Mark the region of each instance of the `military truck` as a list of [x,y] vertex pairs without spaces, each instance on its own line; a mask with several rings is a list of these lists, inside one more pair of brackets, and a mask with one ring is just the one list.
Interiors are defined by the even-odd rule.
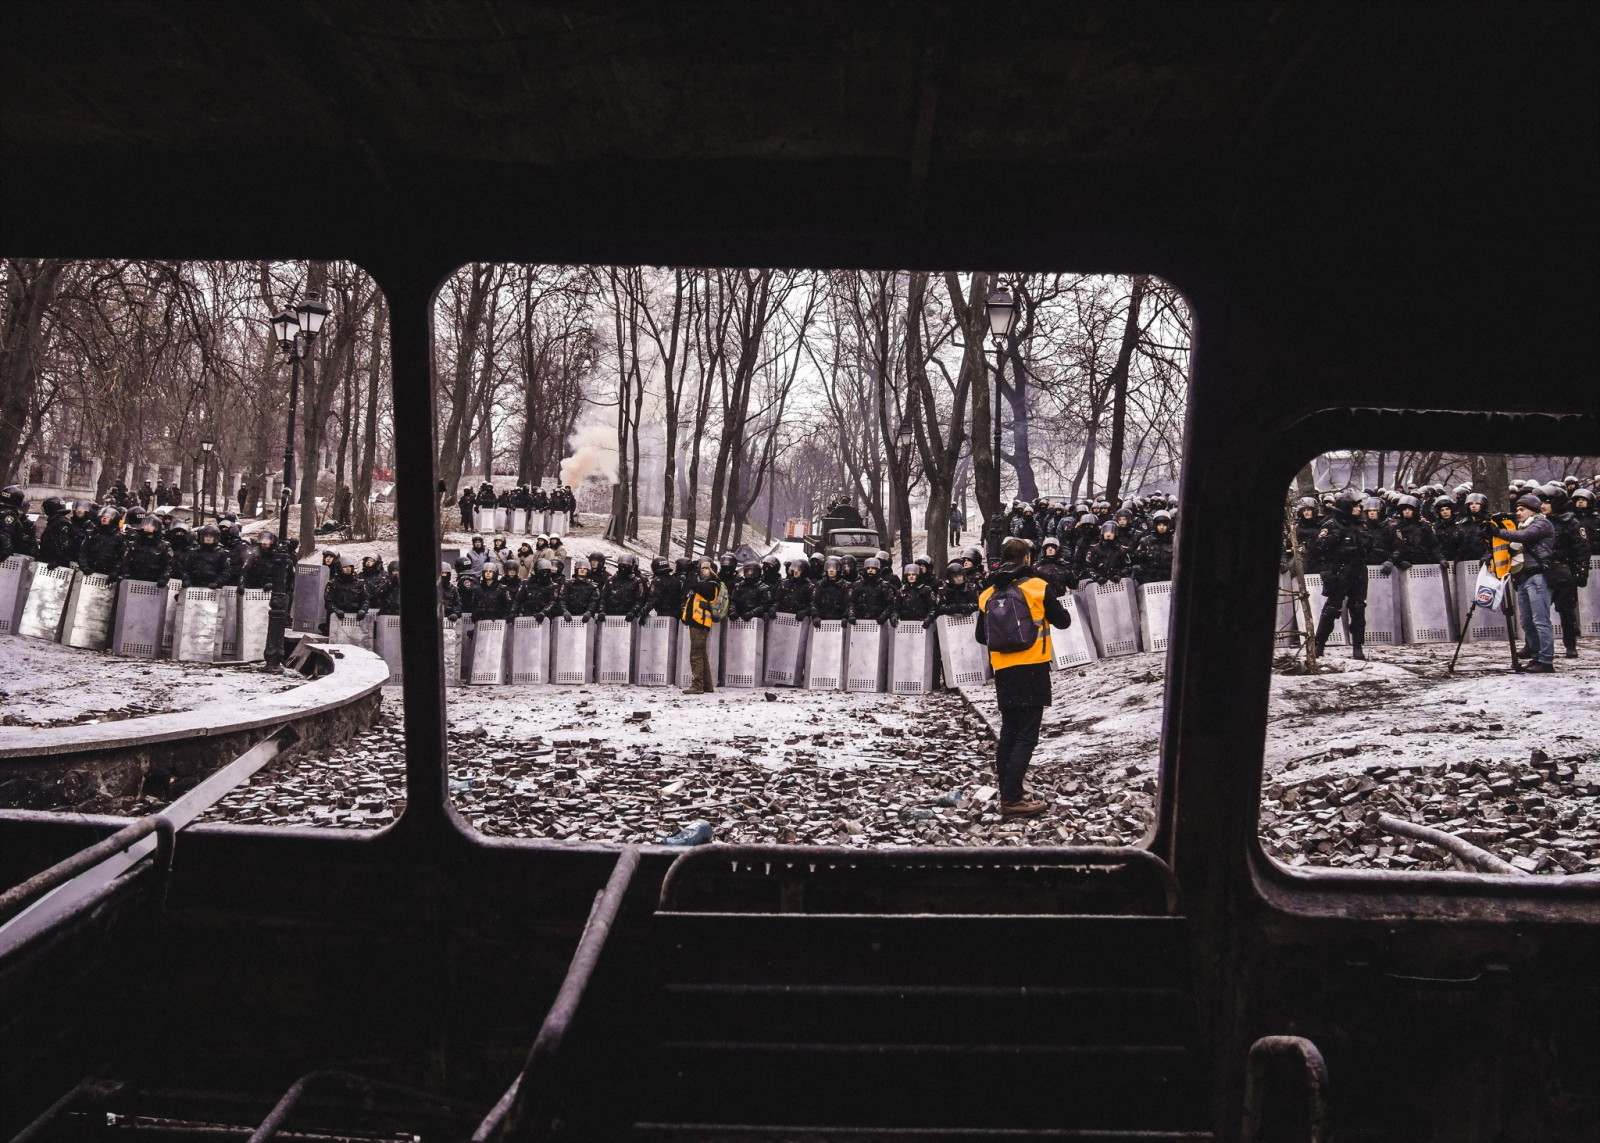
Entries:
[[812,533],[803,539],[807,556],[818,553],[828,556],[841,556],[850,555],[860,558],[873,557],[881,548],[880,537],[876,530],[865,525],[858,510],[851,504],[836,498],[814,522]]

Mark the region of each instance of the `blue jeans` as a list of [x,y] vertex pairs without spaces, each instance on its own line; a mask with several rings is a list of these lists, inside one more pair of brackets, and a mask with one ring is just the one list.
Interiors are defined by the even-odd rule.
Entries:
[[1553,664],[1554,652],[1553,635],[1550,617],[1552,594],[1542,573],[1537,573],[1527,577],[1517,588],[1517,597],[1521,620],[1527,645],[1533,649],[1535,661],[1546,664]]

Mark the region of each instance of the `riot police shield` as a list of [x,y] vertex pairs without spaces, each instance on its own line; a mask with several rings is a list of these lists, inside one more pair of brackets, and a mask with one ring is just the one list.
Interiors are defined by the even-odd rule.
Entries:
[[918,695],[930,693],[933,689],[935,640],[932,630],[923,626],[921,621],[908,620],[891,629],[887,636],[891,645],[889,690],[895,694]]
[[174,658],[180,661],[207,662],[215,661],[220,632],[219,598],[217,589],[188,587],[181,591],[178,602],[174,641]]
[[527,514],[527,509],[519,508],[514,508],[510,510],[509,531],[515,534],[526,534]]
[[549,681],[551,654],[549,636],[552,621],[536,616],[522,616],[512,620],[509,681],[514,684],[541,684]]
[[388,685],[399,685],[402,681],[401,636],[400,619],[399,615],[380,615],[375,617],[373,628],[373,650],[384,659],[389,671]]
[[[681,688],[688,688],[692,682],[692,667],[689,637],[690,625],[680,623],[677,639],[676,662],[676,683]],[[707,654],[712,679],[716,680],[720,678],[720,671],[722,644],[721,633],[717,626],[713,626],[708,634],[707,645]]]
[[100,574],[84,574],[80,572],[75,574],[63,618],[61,643],[82,649],[105,650],[109,647],[112,612],[115,604],[115,593],[108,577]]
[[1293,649],[1299,645],[1298,628],[1299,611],[1292,577],[1288,572],[1279,575],[1278,598],[1274,637],[1274,648]]
[[116,586],[116,599],[111,646],[112,653],[120,656],[153,659],[160,653],[166,597],[165,587],[152,582],[122,579]]
[[596,681],[603,683],[626,684],[631,682],[635,629],[633,623],[625,616],[604,616],[600,623],[598,634],[598,657],[596,673]]
[[60,637],[62,620],[75,573],[71,567],[53,568],[35,565],[24,608],[17,626],[17,633],[23,636],[54,641]]
[[841,620],[820,620],[813,628],[808,642],[805,687],[814,690],[839,690],[844,688],[846,676],[845,670],[847,655],[846,628]]
[[463,618],[454,620],[443,620],[442,637],[444,668],[444,682],[446,687],[457,687],[462,685],[462,675],[461,652],[465,641],[464,630],[470,626],[470,620]]
[[329,612],[327,619],[328,629],[328,643],[356,645],[368,650],[372,649],[372,637],[373,617],[370,615],[363,619],[358,619],[354,613]]
[[770,686],[799,686],[803,681],[803,670],[807,640],[810,630],[809,624],[801,621],[794,614],[780,613],[768,625],[764,682]]
[[1591,556],[1590,561],[1590,569],[1587,585],[1578,589],[1580,622],[1580,637],[1600,637],[1600,556]]
[[239,644],[238,657],[241,662],[256,662],[264,660],[268,634],[272,593],[268,590],[244,588],[240,590],[239,613]]
[[1084,611],[1075,595],[1069,593],[1061,599],[1073,622],[1064,630],[1051,629],[1052,653],[1055,670],[1063,670],[1084,666],[1097,661],[1099,657],[1091,627],[1085,619]]
[[[1306,573],[1305,579],[1314,623],[1326,601],[1326,594],[1322,575],[1318,573]],[[1340,647],[1348,645],[1343,622],[1335,625],[1326,642],[1327,646]]]
[[1155,652],[1164,652],[1168,646],[1170,627],[1171,581],[1140,584],[1137,589],[1142,644],[1145,650]]
[[[1395,574],[1382,575],[1383,567],[1379,566],[1367,566],[1368,594],[1366,606],[1366,631],[1363,642],[1374,645],[1398,645],[1401,637],[1401,626],[1396,582],[1400,577]],[[1348,633],[1348,612],[1345,625]]]
[[885,690],[889,644],[885,626],[874,621],[857,621],[849,630],[846,658],[846,689],[853,692],[869,693]]
[[725,632],[722,660],[722,684],[731,688],[749,689],[763,684],[764,676],[765,621],[758,619],[746,620],[731,620],[724,624]]
[[1412,566],[1401,573],[1400,595],[1403,641],[1409,644],[1454,642],[1456,630],[1450,610],[1442,568],[1434,564]]
[[508,622],[503,620],[483,620],[474,622],[471,634],[468,640],[468,682],[474,685],[497,685],[505,682],[506,642]]
[[642,686],[670,686],[674,680],[675,655],[678,632],[681,625],[677,619],[671,616],[656,615],[641,621],[636,637],[635,682]]
[[551,681],[558,684],[585,684],[593,681],[594,654],[596,638],[596,627],[592,620],[586,618],[552,619],[554,647]]
[[1087,583],[1078,593],[1079,602],[1088,619],[1100,657],[1114,657],[1139,652],[1137,607],[1133,593],[1134,583],[1130,578],[1114,582],[1105,584]]
[[319,564],[300,564],[296,566],[291,611],[291,624],[295,630],[313,632],[319,630],[324,618],[324,596],[329,574],[329,567]]
[[161,657],[172,658],[173,652],[179,598],[183,589],[181,580],[174,578],[167,581],[161,651]]
[[500,506],[495,509],[495,520],[494,527],[496,532],[501,533],[505,533],[509,528],[510,509],[504,506]]
[[935,621],[946,686],[957,688],[982,684],[991,675],[987,648],[975,640],[977,614],[963,616],[941,616]]
[[219,660],[225,662],[240,662],[239,647],[239,600],[240,588],[236,586],[226,586],[219,589]]
[[35,560],[27,556],[13,555],[0,562],[0,635],[19,634],[20,623],[29,593],[34,571]]

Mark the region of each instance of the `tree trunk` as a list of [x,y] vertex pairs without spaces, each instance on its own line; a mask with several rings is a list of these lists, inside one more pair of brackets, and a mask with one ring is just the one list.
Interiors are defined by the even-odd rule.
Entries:
[[0,333],[0,483],[10,483],[14,472],[21,463],[29,434],[28,421],[38,384],[42,318],[51,307],[66,261],[62,259],[8,259],[6,280],[7,302],[3,329]]
[[1124,442],[1126,427],[1127,394],[1132,355],[1140,337],[1139,322],[1140,311],[1148,280],[1146,276],[1134,276],[1125,323],[1117,360],[1111,380],[1113,389],[1112,432],[1108,458],[1107,498],[1115,507],[1122,497],[1122,473]]
[[[958,276],[946,271],[945,280],[953,314],[962,334],[963,348],[958,385],[964,382],[972,404],[971,462],[975,495],[987,529],[997,513],[1002,513],[997,463],[992,447],[993,425],[984,337],[988,329],[988,320],[984,305],[989,290],[990,274],[983,272],[973,272],[966,297],[962,296]],[[953,420],[963,417],[965,409],[958,403],[951,414]]]
[[387,312],[385,298],[380,294],[375,300],[367,383],[367,393],[361,459],[356,471],[352,523],[355,533],[369,540],[375,538],[371,510],[371,494],[375,463],[382,356]]

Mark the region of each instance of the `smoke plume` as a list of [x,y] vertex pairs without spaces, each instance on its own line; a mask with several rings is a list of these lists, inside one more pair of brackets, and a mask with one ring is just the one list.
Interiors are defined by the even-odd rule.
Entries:
[[571,454],[560,463],[560,482],[576,490],[584,478],[591,475],[603,476],[614,485],[619,480],[618,467],[617,430],[613,423],[590,423],[577,429],[569,439]]

